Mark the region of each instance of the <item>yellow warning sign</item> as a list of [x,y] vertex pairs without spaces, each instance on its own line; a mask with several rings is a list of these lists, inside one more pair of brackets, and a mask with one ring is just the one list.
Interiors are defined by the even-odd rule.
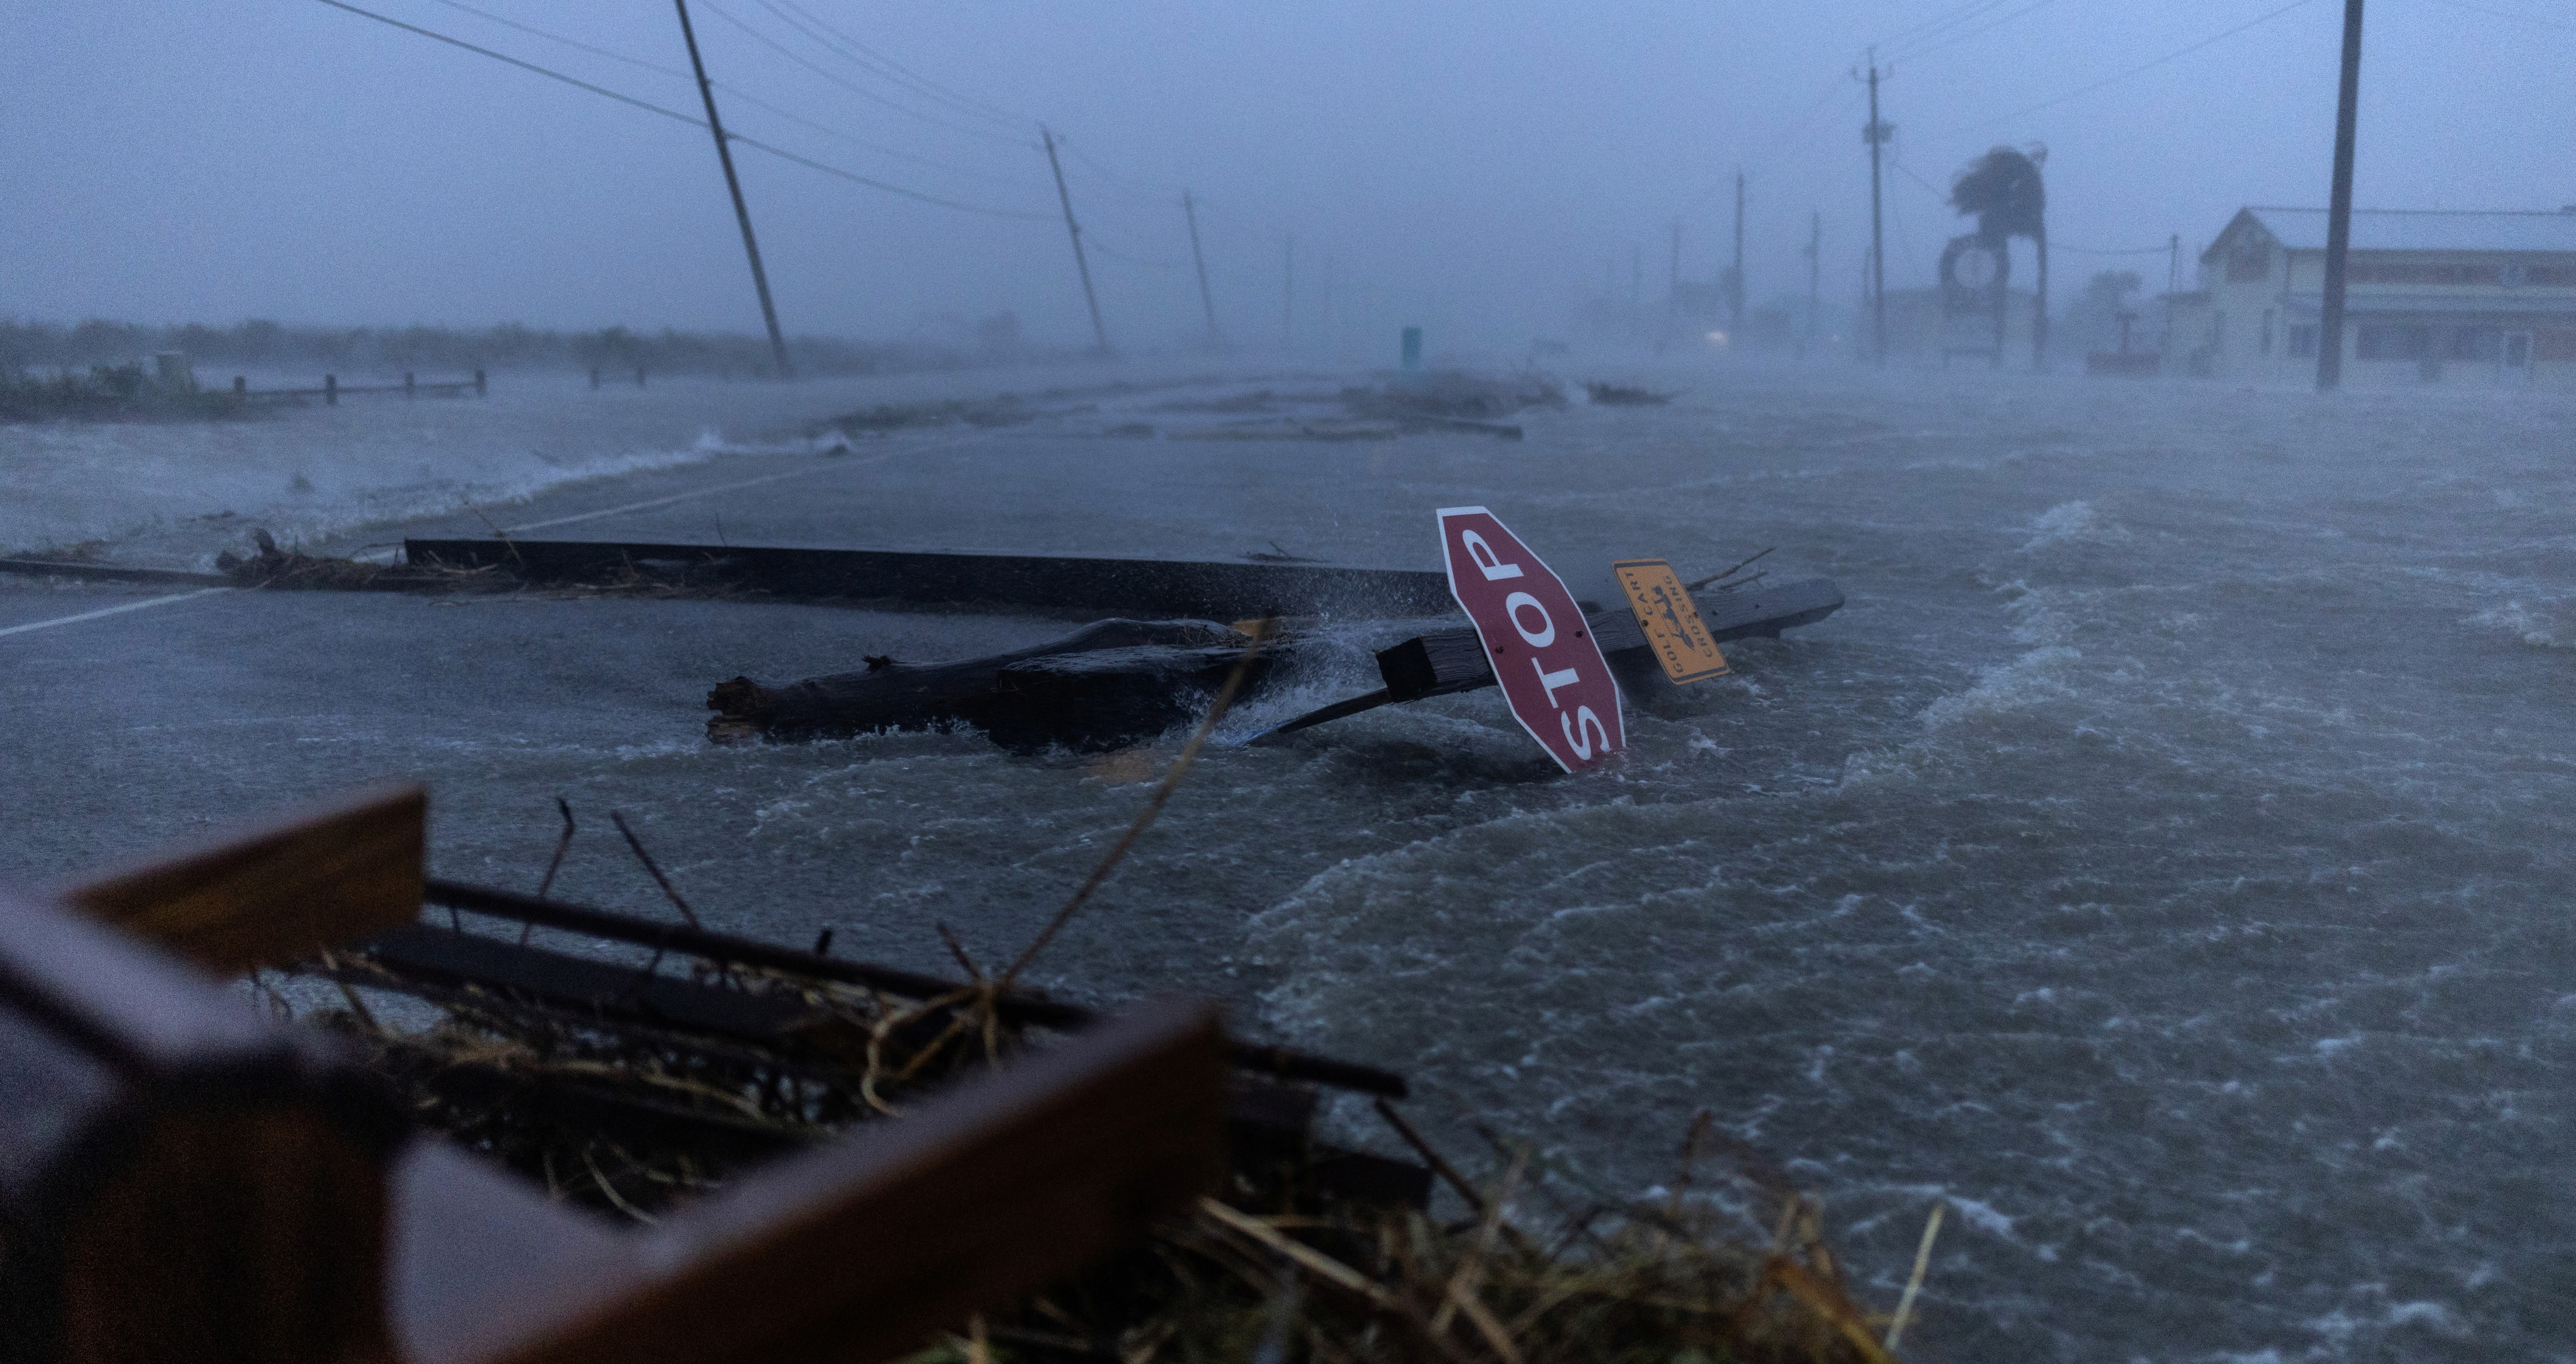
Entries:
[[1689,593],[1666,560],[1619,561],[1612,565],[1640,626],[1669,679],[1678,685],[1727,674],[1729,666],[1697,611]]

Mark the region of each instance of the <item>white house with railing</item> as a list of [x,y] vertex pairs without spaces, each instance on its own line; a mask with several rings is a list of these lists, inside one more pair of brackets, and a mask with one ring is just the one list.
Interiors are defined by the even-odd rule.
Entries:
[[[2533,386],[2576,390],[2576,207],[2559,212],[2354,211],[2348,257],[2343,373],[2347,384],[2383,383]],[[2166,371],[2291,384],[2313,379],[2319,341],[2328,214],[2324,210],[2247,207],[2237,214],[2200,257],[2200,288],[2173,297],[2166,351]]]

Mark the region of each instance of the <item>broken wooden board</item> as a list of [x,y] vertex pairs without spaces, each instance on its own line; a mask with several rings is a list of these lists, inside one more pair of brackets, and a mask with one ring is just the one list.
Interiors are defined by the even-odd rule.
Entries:
[[[663,921],[652,921],[497,889],[435,879],[426,884],[425,903],[649,949],[694,956],[714,966],[776,971],[865,987],[918,1001],[954,996],[967,987],[963,983],[871,963],[850,960]],[[1409,1093],[1405,1078],[1393,1072],[1285,1048],[1234,1041],[1227,1050],[1234,1066],[1285,1080],[1307,1081],[1384,1097],[1403,1098]],[[1004,1023],[1067,1030],[1091,1026],[1103,1017],[1097,1011],[1011,988],[994,992],[990,1006]]]
[[1318,614],[1387,618],[1446,614],[1452,607],[1443,574],[1428,571],[1323,565],[1036,554],[484,539],[405,540],[406,562],[416,567],[495,568],[533,583],[618,584],[646,580],[696,587],[763,591],[786,596],[890,601],[923,606],[967,606],[1225,619]]
[[300,959],[313,951],[411,921],[417,914],[424,883],[426,792],[409,784],[374,788],[256,829],[179,851],[85,881],[61,892],[62,900],[96,918],[175,953],[204,969],[226,975]]
[[1153,1004],[932,1100],[897,1121],[869,1124],[833,1145],[744,1178],[718,1197],[684,1208],[647,1232],[602,1236],[588,1220],[445,1160],[423,1161],[410,1170],[396,1260],[407,1265],[396,1332],[408,1359],[454,1364],[615,1364],[753,1359],[878,1361],[907,1355],[978,1309],[1014,1298],[1135,1237],[1215,1184],[1223,1168],[1224,1095],[1217,1011],[1204,1003]]

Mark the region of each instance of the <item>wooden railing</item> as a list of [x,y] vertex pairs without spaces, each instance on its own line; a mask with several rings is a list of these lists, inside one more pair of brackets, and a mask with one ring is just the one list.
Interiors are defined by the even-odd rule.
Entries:
[[0,1214],[0,1360],[527,1364],[888,1359],[1121,1245],[1215,1186],[1223,1163],[1228,1047],[1212,1004],[1153,1003],[1082,1027],[1067,1039],[817,1149],[778,1161],[646,1229],[615,1228],[440,1140],[413,1132],[387,1093],[329,1040],[265,1016],[220,978],[410,923],[421,907],[425,795],[396,786],[237,838],[83,882],[50,898],[0,897]]

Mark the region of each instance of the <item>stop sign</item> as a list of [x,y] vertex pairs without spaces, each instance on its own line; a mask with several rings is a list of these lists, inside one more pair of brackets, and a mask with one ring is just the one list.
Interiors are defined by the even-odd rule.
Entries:
[[1592,767],[1624,745],[1618,689],[1580,608],[1557,576],[1485,507],[1444,508],[1437,512],[1451,591],[1473,622],[1493,671],[1517,720],[1568,772]]

